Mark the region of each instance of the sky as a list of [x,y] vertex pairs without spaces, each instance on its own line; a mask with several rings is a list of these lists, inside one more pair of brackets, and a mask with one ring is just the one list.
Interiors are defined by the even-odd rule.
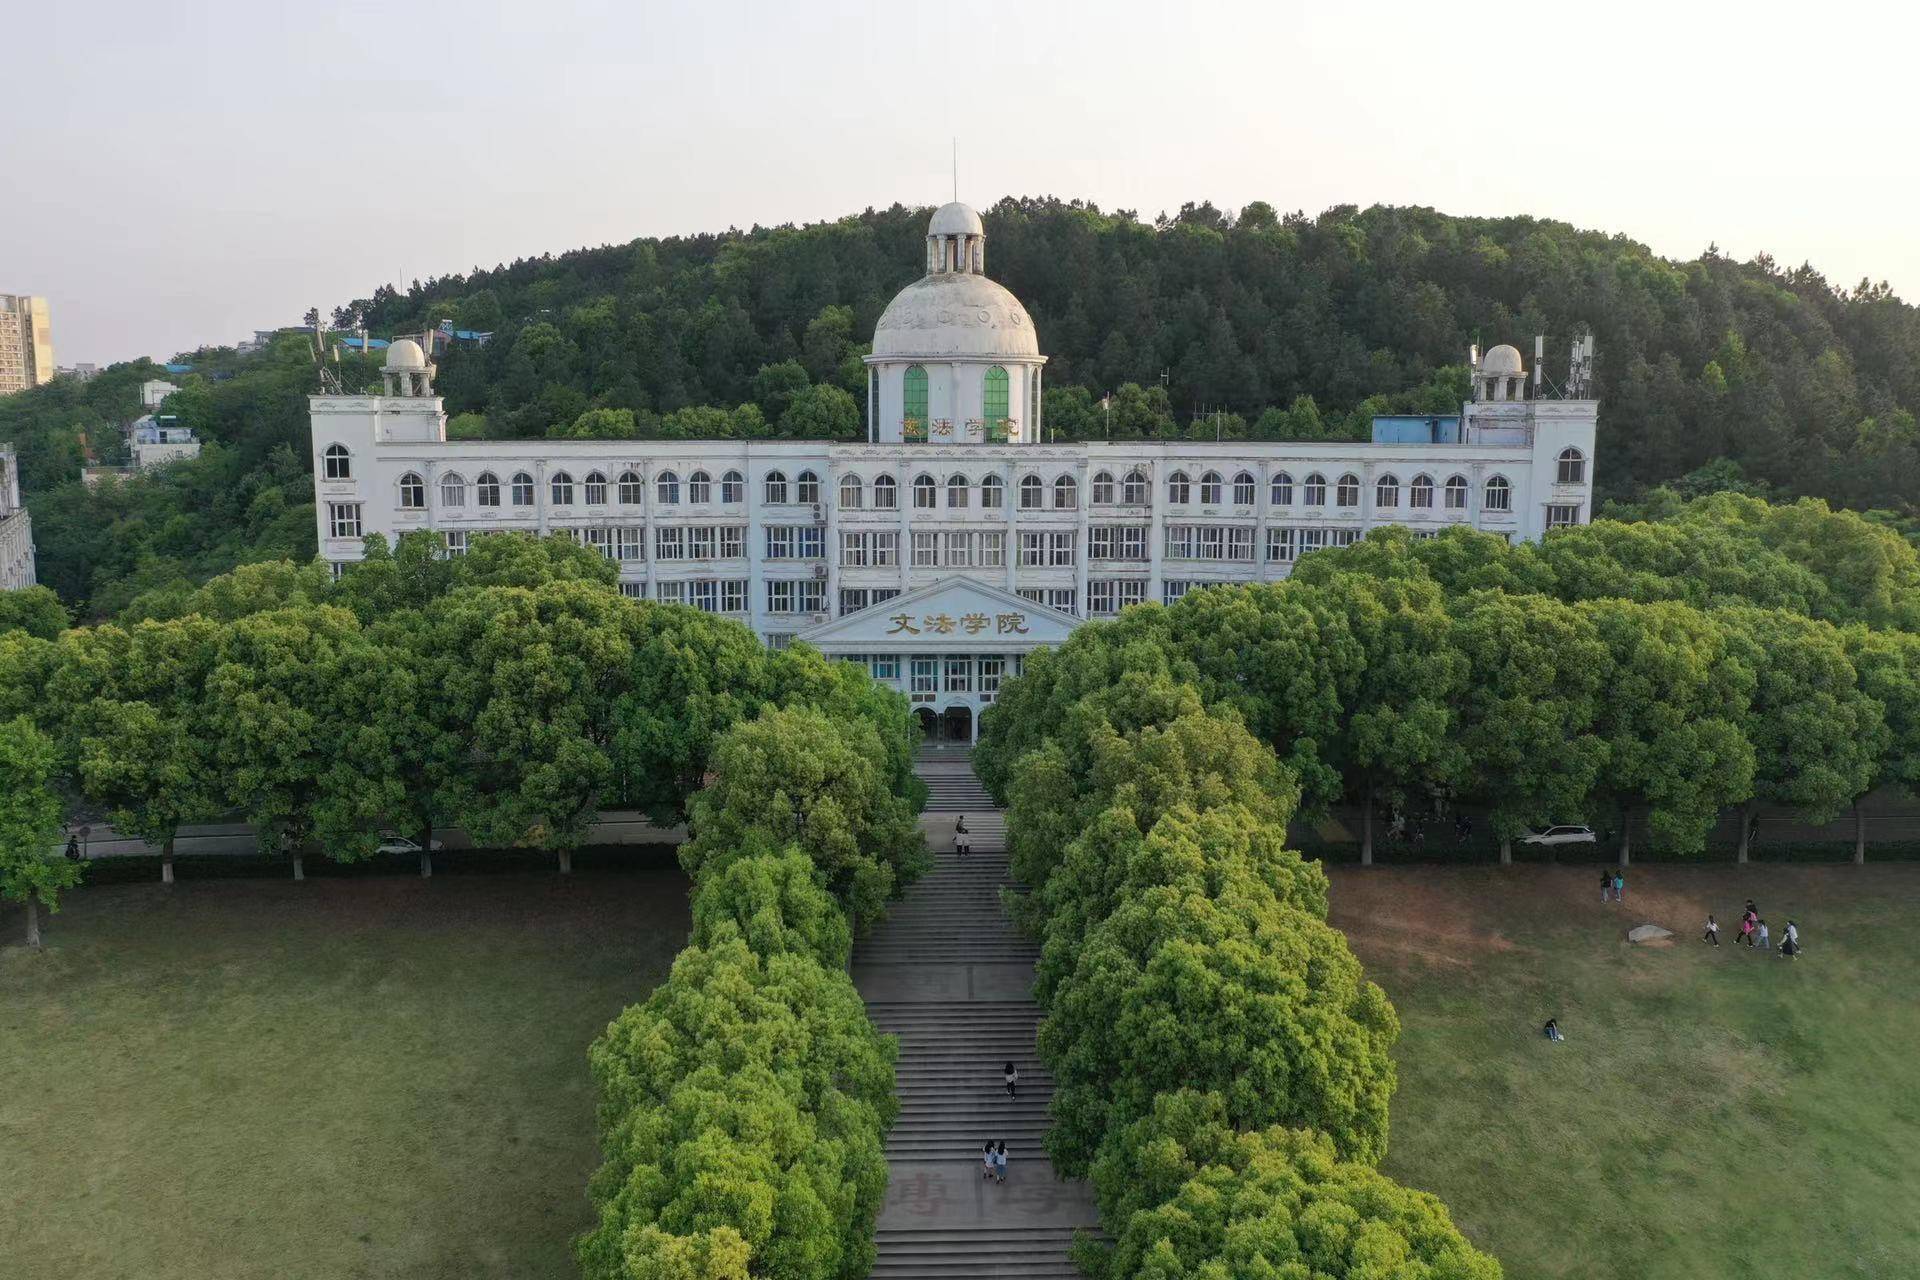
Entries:
[[953,195],[956,141],[960,197],[983,208],[1005,195],[1057,195],[1152,215],[1194,199],[1233,209],[1255,200],[1312,214],[1334,204],[1418,204],[1457,214],[1532,214],[1626,235],[1680,259],[1705,250],[1812,264],[1835,283],[1887,280],[1907,300],[1920,299],[1920,101],[1906,84],[1920,31],[1914,5],[1632,4],[1486,6],[1251,3],[762,3],[392,2],[57,0],[8,16],[7,124],[0,134],[0,291],[48,296],[58,363],[111,361],[229,343],[398,282],[642,236],[830,219],[874,205],[939,203]]

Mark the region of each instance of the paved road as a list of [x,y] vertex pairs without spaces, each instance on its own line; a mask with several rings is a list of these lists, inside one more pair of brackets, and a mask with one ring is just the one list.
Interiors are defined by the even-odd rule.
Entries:
[[[175,847],[176,856],[199,855],[248,855],[258,852],[252,826],[243,822],[183,826]],[[635,811],[608,811],[589,830],[586,845],[630,845],[683,842],[686,828],[657,828]],[[83,840],[83,854],[88,859],[160,855],[161,849],[132,836],[123,836],[107,823],[91,823]],[[464,828],[436,828],[434,836],[447,851],[474,848],[473,842]]]

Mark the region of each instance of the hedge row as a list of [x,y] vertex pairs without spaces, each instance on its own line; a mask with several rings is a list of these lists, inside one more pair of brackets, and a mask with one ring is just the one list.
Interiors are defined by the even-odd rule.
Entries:
[[846,972],[857,918],[868,921],[922,869],[925,856],[910,798],[897,794],[886,733],[907,731],[904,706],[884,724],[832,719],[809,707],[771,708],[731,729],[714,744],[711,782],[691,803],[691,837],[680,858],[693,880],[693,933],[667,979],[646,1001],[626,1009],[591,1047],[590,1061],[601,1095],[599,1115],[603,1161],[589,1187],[600,1220],[576,1244],[588,1280],[743,1280],[747,1277],[864,1278],[874,1262],[873,1224],[888,1183],[883,1140],[896,1115],[893,1041],[876,1032]]
[[1188,1275],[1415,1276],[1430,1280],[1498,1280],[1500,1265],[1465,1242],[1436,1198],[1396,1185],[1373,1168],[1386,1152],[1398,1017],[1327,920],[1326,873],[1285,846],[1285,827],[1301,797],[1298,778],[1230,712],[1205,707],[1197,690],[1164,674],[1129,673],[1063,707],[1043,725],[1008,734],[1004,708],[989,717],[982,750],[990,758],[1020,740],[1018,757],[990,759],[983,772],[1005,779],[1014,874],[1033,888],[1021,911],[1043,945],[1036,992],[1044,1010],[1039,1049],[1057,1083],[1047,1149],[1061,1173],[1091,1176],[1111,1245],[1082,1244],[1082,1267],[1107,1280]]

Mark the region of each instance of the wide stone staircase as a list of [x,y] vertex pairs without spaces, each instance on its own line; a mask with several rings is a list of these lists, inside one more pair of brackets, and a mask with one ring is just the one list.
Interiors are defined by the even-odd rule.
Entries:
[[[878,1260],[871,1275],[889,1280],[917,1277],[1032,1277],[1060,1280],[1077,1275],[1068,1257],[1075,1229],[1092,1228],[1096,1216],[1087,1186],[1058,1181],[1040,1146],[1053,1084],[1034,1054],[1039,1011],[1029,994],[1037,948],[1016,932],[1001,910],[1000,892],[1011,885],[1003,823],[964,757],[924,755],[916,767],[933,796],[923,819],[934,866],[856,949],[854,976],[876,1025],[899,1038],[897,1081],[902,1113],[887,1142],[891,1186],[878,1221]],[[1004,1185],[982,1179],[980,1155],[986,1141],[1006,1142],[1010,1169]],[[951,843],[955,814],[965,814],[974,852],[961,858]],[[1016,1097],[1007,1097],[1001,1071],[1010,1060],[1021,1073]]]

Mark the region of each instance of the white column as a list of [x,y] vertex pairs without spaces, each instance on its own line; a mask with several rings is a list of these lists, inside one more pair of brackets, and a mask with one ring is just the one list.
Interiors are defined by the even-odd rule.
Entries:
[[1075,562],[1076,566],[1075,585],[1077,612],[1080,617],[1089,617],[1089,537],[1088,533],[1091,495],[1089,488],[1089,460],[1083,446],[1075,471],[1076,485]]
[[1161,603],[1164,597],[1163,562],[1165,535],[1162,508],[1163,469],[1158,461],[1142,463],[1142,469],[1147,478],[1149,501],[1147,538],[1149,557],[1148,600]]

